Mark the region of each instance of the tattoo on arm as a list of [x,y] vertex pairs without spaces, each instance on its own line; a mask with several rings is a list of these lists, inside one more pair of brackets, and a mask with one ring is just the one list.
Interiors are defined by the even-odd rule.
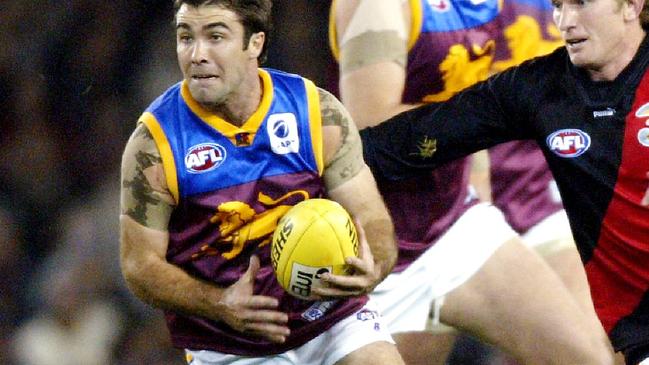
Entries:
[[[323,89],[319,89],[321,111],[323,130],[329,128],[334,128],[338,129],[338,133],[332,133],[337,136],[339,140],[325,141],[325,171],[324,175],[325,183],[328,189],[332,189],[340,185],[353,177],[363,168],[364,164],[361,141],[358,131],[349,114],[340,101],[336,99],[333,95]],[[326,151],[333,145],[333,151]]]
[[174,203],[172,196],[167,187],[161,157],[150,132],[143,124],[139,124],[126,146],[122,162],[121,205],[121,213],[129,216],[142,225],[160,230],[166,230],[168,222]]

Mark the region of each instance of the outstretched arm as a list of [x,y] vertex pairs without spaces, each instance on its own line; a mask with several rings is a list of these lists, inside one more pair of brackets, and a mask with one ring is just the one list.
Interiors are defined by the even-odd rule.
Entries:
[[131,291],[143,301],[156,307],[225,322],[236,330],[267,338],[272,341],[283,342],[288,334],[287,315],[276,310],[278,303],[276,298],[252,295],[255,275],[260,266],[257,257],[251,258],[248,270],[236,283],[227,288],[222,288],[190,275],[181,269],[167,262],[166,256],[169,237],[167,227],[175,202],[166,184],[160,154],[147,128],[141,123],[134,132],[126,146],[122,162],[120,230],[121,234],[120,254],[122,271]]
[[370,170],[363,161],[361,144],[357,129],[341,103],[333,96],[324,90],[320,90],[320,97],[322,113],[325,163],[324,179],[329,198],[342,204],[356,221],[361,245],[361,259],[352,259],[351,263],[355,270],[355,275],[348,277],[329,277],[337,280],[329,281],[334,287],[318,289],[315,293],[324,296],[344,296],[365,294],[369,292],[386,276],[390,273],[397,257],[397,248],[392,223]]

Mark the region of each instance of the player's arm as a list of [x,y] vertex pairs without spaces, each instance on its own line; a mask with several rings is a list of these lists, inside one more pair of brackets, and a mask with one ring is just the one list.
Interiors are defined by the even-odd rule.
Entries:
[[359,129],[375,125],[398,113],[414,107],[414,105],[401,103],[406,80],[407,46],[409,31],[410,13],[403,7],[408,5],[400,0],[347,0],[337,2],[333,14],[336,26],[336,43],[339,47],[340,88],[341,100],[349,112]]
[[129,287],[136,296],[155,307],[223,321],[235,329],[266,337],[282,343],[289,330],[283,325],[287,322],[286,314],[274,310],[278,304],[275,298],[252,295],[255,274],[259,267],[258,259],[251,260],[249,269],[241,279],[228,288],[221,288],[190,275],[180,268],[169,263],[165,258],[169,239],[167,227],[175,202],[167,186],[160,154],[150,133],[143,124],[139,124],[129,140],[124,152],[122,162],[120,228],[121,232],[120,255],[122,272]]
[[383,179],[396,180],[416,177],[429,172],[442,164],[507,141],[535,138],[534,116],[541,102],[541,74],[546,70],[531,64],[525,68],[519,67],[507,70],[461,91],[445,102],[429,103],[401,113],[378,125],[360,131],[365,161],[371,169],[374,175]]
[[354,218],[357,225],[361,242],[361,259],[351,260],[357,274],[351,277],[335,277],[342,280],[334,283],[340,290],[321,291],[315,293],[326,296],[335,296],[356,295],[368,293],[386,276],[390,273],[397,257],[397,250],[392,223],[387,210],[379,193],[373,176],[363,160],[361,142],[356,127],[343,106],[335,97],[324,90],[320,90],[320,98],[322,114],[325,165],[324,180],[329,197],[343,205]]

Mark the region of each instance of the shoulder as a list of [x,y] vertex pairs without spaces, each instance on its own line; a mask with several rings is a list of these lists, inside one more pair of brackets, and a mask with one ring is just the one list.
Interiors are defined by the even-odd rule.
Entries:
[[563,46],[548,55],[533,58],[525,61],[519,65],[500,72],[491,77],[487,83],[491,89],[500,92],[511,94],[512,90],[516,90],[517,95],[528,98],[534,95],[539,95],[541,90],[552,90],[561,86],[571,74],[571,63]]
[[325,167],[324,175],[323,175],[327,189],[331,189],[341,185],[348,180],[357,175],[364,165],[361,141],[358,131],[351,117],[343,105],[334,95],[323,89],[318,89],[320,99],[323,136],[323,144]]
[[161,155],[149,130],[143,123],[138,123],[126,146],[122,157],[121,178],[121,213],[129,216],[139,223],[145,226],[162,230],[166,229],[166,225],[172,208],[176,203],[168,188],[162,162]]

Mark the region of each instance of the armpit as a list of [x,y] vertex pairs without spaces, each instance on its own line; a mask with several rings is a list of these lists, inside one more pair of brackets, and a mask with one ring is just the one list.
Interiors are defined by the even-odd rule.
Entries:
[[149,131],[143,124],[139,124],[129,140],[125,149],[122,161],[121,202],[121,213],[129,216],[144,226],[165,231],[175,202],[167,186],[161,156]]

